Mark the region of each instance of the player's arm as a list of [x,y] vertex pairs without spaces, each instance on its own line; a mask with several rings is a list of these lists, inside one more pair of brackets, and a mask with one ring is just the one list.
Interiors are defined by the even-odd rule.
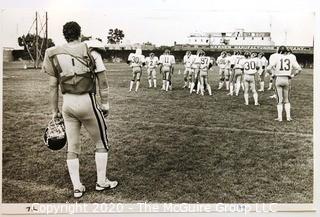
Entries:
[[100,107],[105,116],[107,116],[109,112],[109,87],[107,79],[106,70],[106,69],[101,56],[99,53],[93,51],[91,54],[93,57],[95,61],[96,68],[94,73],[96,74],[96,78],[98,90],[98,93],[100,97],[100,101],[101,103]]
[[98,93],[100,97],[101,103],[101,108],[105,116],[107,116],[109,112],[110,105],[109,104],[109,87],[107,78],[106,71],[101,72],[97,73],[97,79]]
[[54,118],[57,117],[58,117],[59,111],[58,105],[59,99],[59,83],[58,78],[57,78],[53,76],[49,76],[49,93],[51,110]]
[[127,64],[130,65],[132,61],[132,53],[130,53],[127,61]]
[[49,102],[51,109],[52,115],[53,113],[53,118],[58,117],[60,116],[59,107],[58,108],[59,96],[59,84],[58,73],[59,73],[54,66],[52,56],[50,59],[49,56],[49,49],[47,49],[45,53],[45,56],[43,62],[42,68],[42,72],[43,72],[49,75]]
[[299,65],[297,61],[293,61],[293,65],[292,66],[294,70],[295,68],[295,73],[291,75],[293,76],[290,77],[294,77],[301,73],[302,69],[300,65]]

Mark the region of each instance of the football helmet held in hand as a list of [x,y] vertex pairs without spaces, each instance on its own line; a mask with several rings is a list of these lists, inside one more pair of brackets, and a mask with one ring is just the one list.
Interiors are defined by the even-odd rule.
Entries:
[[43,138],[44,140],[45,145],[50,149],[53,150],[59,150],[63,148],[67,142],[67,139],[65,129],[64,121],[62,117],[58,117],[60,118],[54,118],[49,122],[48,126],[45,130]]

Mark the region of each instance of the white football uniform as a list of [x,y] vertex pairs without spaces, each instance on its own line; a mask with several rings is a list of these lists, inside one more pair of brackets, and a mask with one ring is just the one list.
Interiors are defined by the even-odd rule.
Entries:
[[200,76],[208,76],[208,72],[209,70],[210,64],[213,64],[213,60],[210,57],[206,56],[200,56],[202,57],[198,57],[198,60],[200,64],[199,66],[200,68]]
[[156,79],[156,70],[158,63],[159,62],[158,57],[154,56],[155,57],[150,58],[152,57],[146,57],[146,64],[148,76],[148,79],[152,79],[150,78]]
[[133,71],[133,73],[136,73],[141,72],[142,67],[145,62],[145,56],[141,54],[139,54],[131,53],[128,58],[128,61],[130,61],[130,66],[132,67]]

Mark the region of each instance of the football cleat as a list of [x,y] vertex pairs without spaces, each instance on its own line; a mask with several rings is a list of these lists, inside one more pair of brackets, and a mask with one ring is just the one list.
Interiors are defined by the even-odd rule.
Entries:
[[105,183],[99,184],[100,183],[96,183],[96,191],[101,191],[109,189],[111,189],[115,188],[118,184],[118,182],[116,181],[111,181],[107,179],[106,179]]
[[67,139],[65,129],[64,121],[62,117],[62,116],[58,118],[54,118],[49,122],[48,126],[45,130],[43,137],[44,142],[47,147],[52,150],[59,150],[63,148],[67,142]]
[[293,121],[293,119],[291,118],[287,118],[288,123],[289,122]]
[[276,118],[275,121],[283,122],[282,121],[282,119],[278,118]]
[[77,198],[81,198],[85,192],[85,190],[86,190],[84,185],[81,185],[80,188],[74,189],[74,197]]

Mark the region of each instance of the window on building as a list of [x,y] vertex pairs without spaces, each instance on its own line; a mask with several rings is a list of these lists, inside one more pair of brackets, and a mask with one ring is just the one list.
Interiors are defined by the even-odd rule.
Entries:
[[195,42],[197,42],[197,39],[195,39]]
[[237,37],[234,39],[237,40]]
[[252,40],[254,40],[254,37],[252,37]]
[[209,40],[206,40],[206,43],[209,43]]
[[262,37],[262,40],[264,40],[264,37]]

